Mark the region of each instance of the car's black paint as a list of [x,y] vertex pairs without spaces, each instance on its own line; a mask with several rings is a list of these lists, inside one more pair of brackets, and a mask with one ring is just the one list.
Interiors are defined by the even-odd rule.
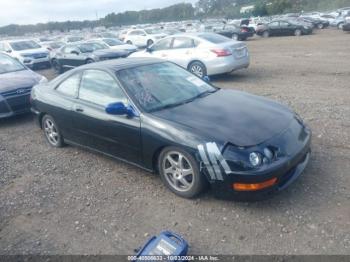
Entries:
[[282,20],[276,20],[264,25],[259,26],[256,31],[256,34],[261,36],[265,33],[263,32],[268,32],[270,37],[271,36],[283,36],[294,35],[297,30],[300,30],[303,35],[310,34],[312,33],[312,28],[307,27],[300,24],[294,23],[290,21]]
[[[55,88],[59,83],[71,75],[89,69],[96,69],[105,71],[114,76],[116,81],[115,72],[119,70],[138,66],[164,62],[154,59],[132,58],[91,64],[77,68],[57,78],[46,85],[38,85],[32,90],[33,110],[40,119],[45,113],[53,116],[64,137],[65,142],[81,145],[129,162],[146,169],[156,171],[157,158],[162,149],[169,146],[181,147],[197,159],[201,170],[218,194],[226,197],[246,194],[241,192],[235,192],[232,188],[232,183],[237,181],[245,183],[265,181],[273,176],[278,178],[279,184],[265,191],[273,191],[277,188],[282,188],[282,184],[292,180],[297,175],[291,175],[287,180],[285,176],[298,166],[303,164],[306,156],[310,149],[311,132],[294,113],[287,108],[270,100],[241,92],[220,89],[216,92],[183,105],[149,113],[143,112],[131,101],[131,106],[135,112],[134,116],[107,114],[105,108],[82,101],[77,98],[69,98],[58,93]],[[223,172],[223,181],[213,180],[204,166],[198,150],[198,146],[214,141],[231,169],[229,174]],[[252,167],[249,162],[249,154],[254,151],[263,152],[267,147],[274,151],[275,158],[269,162],[257,168]]]
[[221,29],[219,29],[215,30],[215,33],[225,36],[229,38],[234,38],[234,36],[237,36],[237,40],[243,40],[243,41],[250,37],[253,37],[255,33],[255,32],[254,28],[246,26],[237,27],[235,26],[226,26]]
[[108,49],[104,49],[98,50],[91,52],[87,52],[83,53],[79,48],[79,44],[69,44],[55,51],[55,52],[51,58],[51,61],[54,66],[56,62],[62,69],[67,68],[72,68],[83,65],[88,63],[100,61],[127,57],[130,53],[130,52],[122,50]]

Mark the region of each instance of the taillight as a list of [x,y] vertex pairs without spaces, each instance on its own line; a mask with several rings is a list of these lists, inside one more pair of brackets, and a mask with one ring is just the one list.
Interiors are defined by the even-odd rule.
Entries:
[[217,55],[217,57],[221,57],[228,56],[232,55],[231,51],[226,49],[212,49],[211,51]]

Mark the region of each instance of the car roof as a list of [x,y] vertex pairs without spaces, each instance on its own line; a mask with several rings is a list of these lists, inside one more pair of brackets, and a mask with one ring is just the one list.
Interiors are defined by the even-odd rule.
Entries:
[[165,62],[167,61],[163,60],[155,58],[122,58],[118,59],[110,60],[95,63],[87,64],[76,68],[81,70],[94,69],[105,69],[116,72],[120,70],[132,68],[140,66],[148,65],[158,63]]

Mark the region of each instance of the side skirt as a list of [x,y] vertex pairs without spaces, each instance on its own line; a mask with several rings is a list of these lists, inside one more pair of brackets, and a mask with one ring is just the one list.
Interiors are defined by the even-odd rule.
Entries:
[[146,168],[140,165],[130,161],[115,156],[104,152],[88,146],[82,145],[78,143],[65,139],[64,138],[64,142],[67,144],[74,146],[80,147],[91,151],[96,152],[109,157],[123,162],[137,167],[144,170],[148,172],[154,173],[154,170]]

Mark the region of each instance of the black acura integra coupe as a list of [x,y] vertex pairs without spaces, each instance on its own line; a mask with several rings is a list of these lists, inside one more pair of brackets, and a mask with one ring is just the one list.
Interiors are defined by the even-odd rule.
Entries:
[[158,172],[166,186],[177,195],[188,198],[194,197],[208,185],[221,197],[232,197],[236,199],[256,199],[287,187],[300,175],[309,161],[311,133],[299,116],[283,106],[270,100],[238,91],[220,89],[209,84],[174,64],[155,59],[137,58],[130,58],[114,61],[108,61],[86,65],[65,73],[48,83],[35,86],[32,91],[32,110],[38,117],[40,125],[49,143],[55,147],[60,147],[65,143],[82,146],[131,163],[150,171]]

